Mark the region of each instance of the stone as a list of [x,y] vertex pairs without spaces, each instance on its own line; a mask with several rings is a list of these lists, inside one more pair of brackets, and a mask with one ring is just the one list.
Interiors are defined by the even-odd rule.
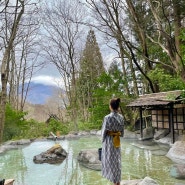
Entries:
[[144,129],[143,132],[143,139],[142,137],[143,140],[148,139],[152,139],[154,136],[154,128],[150,127],[148,127]]
[[172,160],[174,162],[178,164],[185,164],[185,154],[184,156],[185,152],[185,141],[176,141],[173,145],[168,152],[166,156]]
[[14,181],[14,179],[9,179],[5,180],[5,181],[4,185],[13,185]]
[[122,180],[120,183],[120,185],[158,185],[158,183],[156,181],[149,177],[145,177],[144,179],[140,179],[130,180]]
[[90,169],[100,171],[101,169],[101,161],[99,161],[98,149],[88,149],[86,150],[81,150],[78,155],[77,159],[81,165]]
[[160,129],[156,131],[154,135],[154,139],[158,140],[162,138],[163,138],[169,134],[169,129]]
[[46,163],[53,164],[62,163],[65,159],[67,156],[67,152],[63,149],[61,145],[57,144],[54,145],[54,146],[49,149],[45,152],[43,152],[40,154],[33,157],[34,164],[35,163],[39,164]]
[[66,138],[64,139],[69,139],[67,140],[72,139],[76,139],[81,138],[76,134],[70,134],[70,133],[64,137]]
[[158,185],[158,183],[156,181],[149,177],[145,177],[142,181],[137,184],[140,185]]
[[138,137],[136,133],[125,129],[124,132],[124,139],[128,138],[129,139],[137,139]]
[[170,175],[175,178],[178,179],[185,179],[185,165],[181,164],[175,164],[171,166],[170,171]]
[[29,139],[23,139],[15,141],[10,141],[5,144],[12,145],[24,145],[32,143],[31,142],[31,140]]
[[79,133],[78,131],[78,136],[86,136],[90,135],[90,132],[86,131],[80,131]]
[[97,130],[91,130],[90,133],[92,135],[96,135],[97,134]]
[[101,130],[98,130],[96,134],[96,135],[101,136]]

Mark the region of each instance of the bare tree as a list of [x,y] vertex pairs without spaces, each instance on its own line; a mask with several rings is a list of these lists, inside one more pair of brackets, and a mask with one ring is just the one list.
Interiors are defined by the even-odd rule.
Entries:
[[1,63],[1,85],[2,85],[1,89],[0,106],[1,104],[0,115],[0,141],[2,141],[4,127],[5,115],[5,111],[7,92],[7,85],[9,73],[10,61],[10,55],[17,32],[18,28],[21,18],[23,15],[25,6],[24,1],[20,0],[16,0],[14,5],[9,2],[10,1],[5,1],[4,4],[0,4],[5,7],[3,7],[1,12],[1,16],[3,21],[1,31],[4,35],[4,37],[2,36],[1,38],[4,43],[3,43],[5,48],[3,52],[3,55]]
[[39,68],[41,64],[38,61],[39,54],[41,49],[39,47],[39,37],[38,33],[39,29],[39,23],[38,10],[39,12],[38,6],[36,3],[32,4],[33,3],[27,3],[25,7],[26,7],[26,9],[24,15],[21,19],[19,28],[17,32],[17,36],[14,43],[14,46],[11,53],[11,61],[9,81],[10,86],[9,91],[9,102],[18,110],[24,111],[23,110],[26,99],[30,81],[35,70]]
[[151,81],[148,77],[143,70],[141,65],[136,57],[133,45],[135,45],[136,44],[132,42],[132,34],[127,23],[127,19],[125,11],[126,7],[126,3],[120,0],[110,0],[112,1],[102,0],[98,1],[98,2],[94,0],[85,0],[92,11],[92,16],[97,20],[94,25],[97,29],[104,33],[109,40],[110,40],[110,38],[114,39],[116,42],[117,49],[113,48],[113,46],[111,46],[111,48],[117,51],[122,64],[124,88],[124,93],[125,91],[128,96],[130,92],[128,76],[131,76],[132,81],[134,85],[135,93],[137,95],[139,94],[138,89],[136,74],[136,72],[134,68],[134,66],[136,66],[150,84],[150,88],[154,91],[153,85]]
[[[38,9],[37,3],[40,1],[25,0],[21,0],[11,1],[7,0],[0,3],[0,17],[1,21],[0,26],[0,34],[1,32],[0,41],[0,50],[2,58],[1,63],[1,92],[0,101],[1,105],[0,114],[0,141],[2,141],[4,127],[5,117],[5,112],[6,102],[12,103],[10,104],[19,110],[23,110],[24,105],[28,86],[25,87],[25,82],[31,80],[32,75],[34,67],[39,67],[36,65],[38,54],[38,48],[35,46],[39,44],[38,43],[36,38],[38,29],[38,17],[36,17]],[[21,90],[21,96],[20,93],[20,88]]]
[[44,36],[47,40],[47,42],[45,38],[45,43],[43,43],[43,47],[47,55],[49,61],[55,64],[63,79],[65,86],[65,90],[67,94],[69,105],[71,112],[71,117],[74,122],[75,129],[77,130],[77,117],[78,119],[77,110],[77,102],[76,79],[78,75],[78,66],[79,58],[78,53],[80,36],[82,29],[79,24],[79,20],[82,20],[84,15],[80,6],[77,1],[72,0],[66,1],[62,1],[56,0],[51,4],[47,2],[44,7],[43,12],[44,17],[43,18],[43,25],[45,29],[46,34]]

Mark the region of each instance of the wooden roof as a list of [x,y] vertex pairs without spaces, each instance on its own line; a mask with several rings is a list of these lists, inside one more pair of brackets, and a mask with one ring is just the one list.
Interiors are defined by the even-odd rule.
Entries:
[[126,106],[131,107],[148,107],[161,106],[165,106],[173,102],[179,98],[182,92],[181,90],[178,90],[174,91],[162,92],[158,93],[146,94],[141,96]]

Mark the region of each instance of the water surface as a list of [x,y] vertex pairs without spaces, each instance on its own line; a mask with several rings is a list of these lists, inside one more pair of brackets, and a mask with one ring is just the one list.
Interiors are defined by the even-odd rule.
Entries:
[[[53,141],[40,141],[34,142],[27,146],[21,147],[19,149],[7,151],[6,153],[0,156],[0,178],[13,178],[16,180],[14,185],[106,185],[111,185],[111,183],[105,179],[101,177],[101,172],[88,169],[80,165],[77,160],[77,156],[81,149],[87,149],[96,148],[98,149],[101,145],[100,138],[93,136],[88,137],[83,137],[79,139],[73,140],[66,140],[58,141],[61,145],[68,153],[68,157],[64,160],[62,164],[35,164],[33,161],[33,157],[45,151],[54,145],[56,143]],[[171,160],[164,156],[152,155],[153,151],[139,148],[132,144],[137,142],[131,140],[122,140],[122,180],[137,179],[141,179],[148,176],[154,179],[161,185],[173,185],[177,183],[185,184],[185,181],[172,178],[169,173],[170,167],[173,164]],[[165,147],[161,147],[162,151],[167,149]]]

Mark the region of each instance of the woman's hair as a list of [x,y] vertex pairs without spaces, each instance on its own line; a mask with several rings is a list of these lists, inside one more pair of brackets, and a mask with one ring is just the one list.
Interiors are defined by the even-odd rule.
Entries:
[[113,110],[118,110],[120,102],[120,98],[115,98],[110,100],[110,105]]

